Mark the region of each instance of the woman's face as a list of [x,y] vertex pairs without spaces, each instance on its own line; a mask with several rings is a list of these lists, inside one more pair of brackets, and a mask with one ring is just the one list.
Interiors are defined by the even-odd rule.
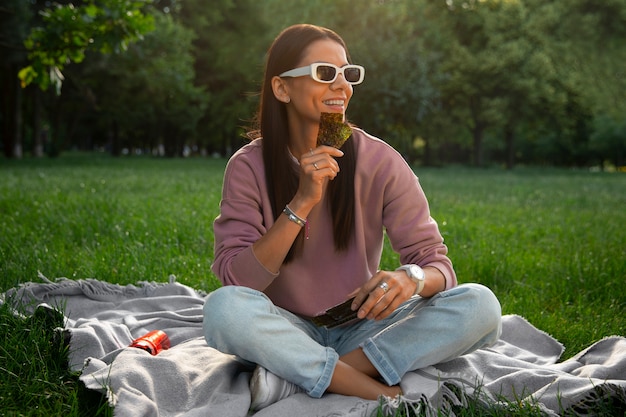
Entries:
[[[291,78],[287,77],[282,78],[289,101],[287,108],[290,126],[300,130],[317,129],[321,112],[336,112],[345,114],[350,99],[353,93],[353,87],[345,79],[341,73],[333,83],[321,83],[314,80],[309,76],[304,76]],[[317,41],[311,44],[305,49],[303,57],[296,67],[301,67],[316,63],[330,63],[340,67],[348,64],[346,52],[340,44],[332,40],[327,39]]]

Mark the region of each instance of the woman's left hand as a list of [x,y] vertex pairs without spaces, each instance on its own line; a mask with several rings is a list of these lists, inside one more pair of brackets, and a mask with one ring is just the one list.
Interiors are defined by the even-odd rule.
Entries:
[[404,271],[379,271],[360,288],[356,290],[350,295],[355,297],[352,306],[353,311],[358,308],[358,317],[361,318],[380,320],[387,317],[400,305],[413,296],[416,288],[415,284]]

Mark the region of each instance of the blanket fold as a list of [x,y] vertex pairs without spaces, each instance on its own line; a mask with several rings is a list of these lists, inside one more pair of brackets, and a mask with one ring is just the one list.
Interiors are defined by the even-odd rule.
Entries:
[[[247,416],[250,403],[249,379],[252,371],[234,358],[208,347],[204,341],[202,329],[204,294],[179,283],[172,276],[167,283],[144,282],[124,286],[91,279],[73,280],[62,278],[52,281],[40,275],[41,283],[26,283],[5,293],[0,302],[10,301],[32,313],[38,305],[48,305],[64,314],[64,329],[70,333],[70,369],[81,372],[81,379],[87,387],[105,393],[117,416]],[[602,406],[610,403],[614,409],[626,410],[626,338],[618,336],[604,338],[566,361],[558,362],[564,350],[563,345],[518,315],[503,316],[503,334],[495,345],[447,362],[413,372],[410,381],[423,392],[419,398],[385,398],[375,401],[326,393],[321,399],[314,399],[301,392],[256,413],[258,417],[304,415],[327,416],[370,416],[381,410],[390,415],[400,409],[432,416],[442,410],[453,416],[455,408],[467,405],[469,398],[476,403],[506,406],[507,402],[525,401],[550,416],[572,411],[579,415],[595,415]],[[128,347],[132,340],[156,328],[166,331],[173,347],[154,356],[142,350]]]

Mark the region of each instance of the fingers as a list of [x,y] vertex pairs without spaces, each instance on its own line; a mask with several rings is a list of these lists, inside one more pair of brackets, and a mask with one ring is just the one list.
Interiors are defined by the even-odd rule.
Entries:
[[386,318],[402,303],[408,299],[400,282],[397,281],[393,274],[380,271],[362,287],[357,291],[352,307],[354,311],[358,308],[358,317],[361,318],[379,320]]
[[343,152],[335,148],[327,146],[321,146],[315,149],[312,149],[301,157],[300,163],[301,167],[305,174],[311,175],[312,177],[317,179],[326,178],[334,179],[339,171],[339,166],[335,158],[343,156]]
[[360,307],[360,313],[362,310],[365,314],[359,318],[364,318],[366,314],[371,308],[372,303],[366,311],[364,304],[370,295],[370,293],[374,291],[376,287],[382,278],[377,278],[378,273],[368,281],[361,287],[356,290],[350,294],[350,297],[354,296],[354,300],[352,306],[352,310],[355,311]]
[[303,168],[307,171],[312,171],[310,170],[318,171],[327,169],[335,173],[339,171],[339,167],[336,161],[332,159],[330,161],[325,158],[321,158],[304,165]]
[[333,157],[340,157],[344,155],[343,151],[340,150],[331,146],[330,146],[323,145],[309,151],[308,155],[313,156],[325,153]]
[[321,200],[325,186],[338,175],[340,169],[335,157],[339,157],[343,156],[343,152],[332,147],[326,146],[322,146],[308,151],[301,155],[300,160],[300,166],[299,185],[298,190],[294,199],[299,200],[300,204],[311,208]]
[[304,173],[318,179],[327,177],[331,179],[335,178],[340,170],[339,166],[335,160],[329,157],[323,157],[301,165]]

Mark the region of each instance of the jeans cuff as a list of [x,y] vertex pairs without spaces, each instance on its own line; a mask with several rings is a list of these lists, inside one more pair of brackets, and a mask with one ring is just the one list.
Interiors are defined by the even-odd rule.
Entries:
[[393,367],[390,362],[377,347],[371,338],[361,344],[361,347],[364,353],[377,370],[381,376],[389,386],[397,385],[401,381],[401,376]]
[[326,350],[327,358],[322,374],[318,380],[316,384],[311,390],[306,393],[313,398],[321,398],[330,384],[334,370],[339,359],[339,355],[331,348],[327,347]]

